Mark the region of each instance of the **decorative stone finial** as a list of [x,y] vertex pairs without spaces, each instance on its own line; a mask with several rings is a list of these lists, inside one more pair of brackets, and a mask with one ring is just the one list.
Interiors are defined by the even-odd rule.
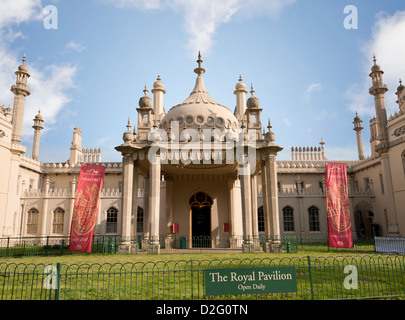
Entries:
[[205,73],[205,69],[201,67],[201,65],[203,61],[201,59],[201,54],[199,50],[198,56],[198,60],[196,61],[198,64],[198,68],[194,69],[194,72],[200,76],[204,73]]

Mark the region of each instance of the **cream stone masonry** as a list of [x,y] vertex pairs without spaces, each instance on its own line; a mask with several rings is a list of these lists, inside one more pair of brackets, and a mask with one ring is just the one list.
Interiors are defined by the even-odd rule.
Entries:
[[[10,88],[15,96],[13,108],[0,105],[0,237],[49,236],[69,236],[75,195],[82,163],[95,163],[106,167],[95,234],[120,235],[122,240],[121,252],[135,252],[134,237],[144,238],[142,246],[147,251],[156,252],[176,245],[175,239],[183,236],[189,239],[202,237],[210,238],[209,248],[233,247],[247,252],[256,251],[277,252],[281,250],[281,237],[287,235],[314,236],[327,236],[325,186],[325,164],[329,162],[346,162],[348,170],[349,196],[354,237],[391,236],[405,236],[405,104],[405,91],[401,80],[396,91],[398,111],[388,117],[385,98],[389,91],[383,80],[383,72],[375,59],[370,72],[371,84],[369,93],[374,96],[375,116],[369,121],[371,155],[365,155],[362,138],[363,122],[357,112],[353,121],[359,159],[339,161],[327,158],[324,139],[316,147],[291,147],[291,160],[277,160],[277,155],[283,148],[277,145],[270,119],[263,129],[262,110],[271,107],[271,101],[261,104],[251,84],[249,96],[241,75],[230,95],[235,94],[235,110],[217,102],[208,92],[203,76],[206,71],[199,52],[195,72],[197,76],[192,91],[186,99],[170,108],[164,106],[165,87],[160,74],[153,85],[151,98],[146,85],[133,114],[129,115],[121,142],[115,149],[122,154],[122,162],[102,162],[100,148],[83,148],[82,137],[87,128],[73,128],[72,143],[66,150],[68,161],[49,163],[42,161],[40,149],[40,135],[47,117],[39,112],[33,120],[34,133],[31,156],[26,154],[26,147],[20,144],[26,98],[31,94],[28,84],[29,75],[25,55],[16,73],[16,83]],[[189,240],[186,247],[193,248],[202,244]],[[262,247],[259,237],[267,239]]]

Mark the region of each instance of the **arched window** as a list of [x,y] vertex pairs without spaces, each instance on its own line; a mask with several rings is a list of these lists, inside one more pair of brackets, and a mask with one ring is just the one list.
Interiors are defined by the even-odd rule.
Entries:
[[137,232],[142,233],[143,233],[143,229],[144,213],[143,208],[139,207],[137,209]]
[[265,230],[265,226],[264,215],[263,206],[262,206],[258,208],[258,231],[260,232],[264,232]]
[[317,207],[313,206],[312,206],[308,209],[309,225],[309,230],[312,231],[320,231],[319,214],[319,210]]
[[32,208],[28,211],[27,218],[27,234],[34,235],[38,234],[37,233],[38,221],[39,212],[36,208]]
[[197,192],[190,198],[189,202],[190,206],[196,206],[200,207],[207,206],[212,206],[213,202],[213,201],[210,196],[203,192]]
[[118,209],[114,207],[110,207],[107,211],[106,229],[106,233],[116,233],[117,231],[117,225],[118,213]]
[[282,209],[283,217],[284,232],[285,231],[294,231],[294,211],[292,207],[288,206],[287,206]]
[[55,234],[63,234],[64,220],[65,211],[62,208],[58,207],[53,213],[53,221],[52,232]]

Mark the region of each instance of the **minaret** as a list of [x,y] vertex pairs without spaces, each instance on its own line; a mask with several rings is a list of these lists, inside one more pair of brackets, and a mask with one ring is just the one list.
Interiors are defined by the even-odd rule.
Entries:
[[405,100],[403,94],[403,90],[404,92],[405,87],[403,84],[402,86],[402,81],[400,78],[399,83],[400,84],[397,88],[397,90],[396,94],[398,98],[397,102],[401,111],[404,112],[405,112]]
[[33,129],[34,127],[34,137],[33,142],[32,157],[33,159],[38,161],[39,152],[40,132],[43,128],[42,124],[44,121],[41,114],[39,109],[38,113],[33,120],[34,122]]
[[387,118],[386,106],[385,99],[384,95],[388,90],[387,86],[383,83],[383,78],[382,76],[384,72],[381,70],[380,66],[376,64],[376,59],[374,55],[374,64],[371,69],[370,77],[372,78],[372,86],[369,90],[369,93],[374,96],[377,126],[379,131],[379,139],[382,144],[386,143],[388,139]]
[[357,111],[356,113],[356,117],[355,117],[353,122],[354,126],[354,129],[352,130],[356,131],[357,144],[358,148],[358,152],[359,160],[363,160],[364,158],[364,151],[363,146],[362,135],[361,130],[363,129],[362,125],[362,121],[358,115]]
[[25,104],[25,99],[31,92],[27,85],[27,81],[30,76],[28,73],[28,69],[25,64],[26,60],[24,54],[23,60],[23,64],[19,66],[18,70],[15,72],[16,76],[16,84],[11,87],[11,91],[15,94],[13,110],[12,121],[13,128],[12,133],[12,143],[16,143],[19,144],[21,140],[23,124],[23,120]]
[[248,92],[246,89],[246,85],[244,84],[240,74],[239,81],[235,86],[235,90],[234,93],[236,96],[236,106],[235,111],[234,113],[236,118],[240,121],[244,120],[244,116],[246,108],[246,95]]
[[162,115],[160,114],[164,113],[163,96],[166,92],[164,89],[164,85],[161,81],[160,75],[158,75],[157,80],[153,85],[153,89],[151,91],[153,94],[153,103],[154,119],[160,122]]
[[80,162],[83,162],[84,158],[83,158],[82,139],[82,131],[76,126],[75,126],[73,134],[73,138],[70,149],[70,153],[69,162],[70,164],[74,165]]

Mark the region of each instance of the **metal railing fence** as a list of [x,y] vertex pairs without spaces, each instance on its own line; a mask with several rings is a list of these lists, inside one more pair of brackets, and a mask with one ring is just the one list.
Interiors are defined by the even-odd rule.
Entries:
[[[0,238],[0,257],[11,257],[34,256],[48,256],[63,255],[76,254],[78,253],[69,251],[69,236],[47,236],[43,237],[14,237]],[[115,253],[121,237],[117,235],[95,235],[93,238],[91,253],[101,253],[105,254],[110,253]]]
[[[405,256],[398,255],[371,256],[321,257],[300,257],[253,259],[193,260],[151,262],[90,264],[70,265],[58,263],[56,265],[0,263],[0,300],[153,300],[208,300],[212,299],[241,300],[257,299],[270,300],[308,300],[389,298],[405,296]],[[268,294],[205,296],[205,287],[204,270],[215,268],[272,267],[287,267],[295,267],[297,283],[297,292]]]
[[[242,245],[245,243],[246,237],[242,236],[193,237],[177,236],[159,236],[157,239],[139,236],[126,239],[125,243],[130,244],[132,248],[131,253],[136,254],[149,254],[158,252],[155,250],[151,250],[150,242],[159,243],[159,253],[165,254],[178,253],[211,253],[220,252],[235,253],[242,252]],[[37,256],[52,256],[72,254],[78,253],[69,251],[69,236],[48,236],[46,237],[16,237],[0,238],[0,257]],[[287,253],[316,251],[325,252],[350,252],[375,253],[375,238],[364,238],[354,239],[354,248],[333,248],[328,246],[328,238],[321,236],[300,236],[294,235],[282,235],[280,239],[282,251]],[[92,253],[113,254],[119,252],[120,246],[124,241],[120,235],[95,235],[93,239]],[[261,235],[258,237],[252,237],[249,241],[252,245],[243,251],[244,252],[264,252],[264,244],[269,241],[273,242],[275,239]],[[391,245],[392,251],[387,250],[384,252],[401,252],[394,248],[395,244]],[[401,244],[398,240],[396,243]]]

